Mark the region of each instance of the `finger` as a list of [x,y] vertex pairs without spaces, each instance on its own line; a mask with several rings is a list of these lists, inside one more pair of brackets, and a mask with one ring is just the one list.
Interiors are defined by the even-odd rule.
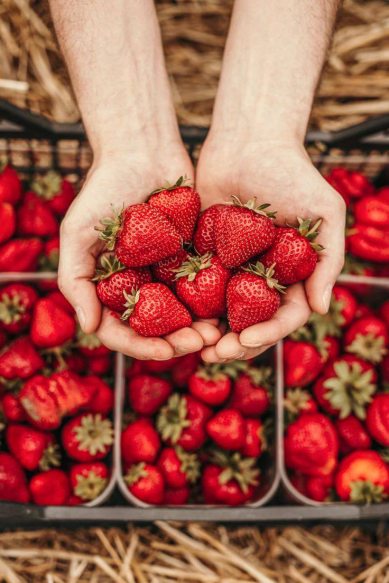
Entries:
[[221,363],[224,361],[220,358],[219,358],[216,352],[216,348],[215,346],[211,346],[209,347],[205,347],[201,352],[201,357],[204,362],[209,363]]
[[201,336],[203,340],[204,346],[210,346],[214,345],[218,342],[222,335],[220,331],[216,326],[203,321],[202,321],[192,323],[192,328],[196,330]]
[[198,331],[192,328],[186,327],[165,336],[165,340],[170,344],[176,354],[180,355],[200,351],[203,347],[204,343],[202,338]]
[[238,334],[231,332],[229,332],[220,339],[216,346],[216,354],[219,359],[224,360],[240,360],[245,358],[246,354],[246,348],[240,343]]
[[310,314],[310,310],[302,284],[297,284],[289,288],[283,299],[283,303],[272,319],[250,327],[242,331],[239,337],[239,341],[244,348],[259,348],[265,346],[274,344],[294,331],[298,328],[305,324]]
[[101,342],[110,349],[141,360],[168,360],[174,356],[174,351],[170,344],[165,340],[160,338],[147,338],[140,336],[126,324],[111,315],[108,310],[104,310],[100,326],[97,331],[97,335]]

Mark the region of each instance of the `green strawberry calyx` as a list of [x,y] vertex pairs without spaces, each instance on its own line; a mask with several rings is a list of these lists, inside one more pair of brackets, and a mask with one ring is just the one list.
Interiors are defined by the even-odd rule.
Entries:
[[86,475],[78,474],[76,479],[77,483],[74,490],[75,495],[85,500],[91,501],[98,497],[102,493],[106,487],[108,481],[107,478],[102,477],[92,470]]
[[285,293],[286,287],[280,284],[274,277],[275,267],[275,263],[268,268],[264,268],[266,267],[259,261],[255,264],[251,264],[247,267],[243,268],[242,267],[243,271],[259,276],[265,279],[267,284],[270,289],[274,289],[281,293]]
[[193,185],[190,181],[186,175],[183,175],[178,178],[176,182],[172,184],[172,183],[167,182],[161,187],[154,190],[150,193],[150,197],[151,196],[158,193],[166,191],[172,191],[178,188],[186,186],[184,187],[192,187]]
[[385,346],[385,341],[384,337],[375,335],[371,333],[363,334],[361,333],[356,335],[355,339],[346,347],[346,351],[356,355],[374,364],[380,363],[387,352]]
[[379,503],[388,498],[384,491],[384,486],[376,484],[368,480],[356,480],[350,483],[350,501],[359,504],[364,504]]
[[40,470],[45,471],[53,467],[59,467],[61,464],[61,455],[60,450],[58,444],[51,443],[46,447],[40,460],[39,465]]
[[272,383],[273,369],[270,367],[261,366],[263,367],[249,367],[245,372],[249,377],[252,384],[258,387],[260,386],[270,390]]
[[188,482],[192,483],[196,482],[200,475],[200,463],[198,457],[195,453],[189,453],[185,451],[181,446],[175,447],[175,451],[181,463],[181,471],[186,475]]
[[318,219],[312,226],[312,219],[303,219],[297,216],[298,225],[297,229],[300,234],[304,237],[309,240],[313,249],[318,252],[322,251],[324,248],[323,246],[315,242],[316,239],[319,234],[319,229],[322,223],[322,218]]
[[111,446],[113,444],[114,434],[112,423],[109,419],[104,419],[101,414],[87,414],[82,417],[79,424],[72,429],[75,434],[79,450],[83,451],[87,451],[93,456],[99,453],[104,453],[107,447]]
[[194,281],[197,275],[201,270],[208,269],[212,264],[212,253],[208,253],[202,256],[198,255],[192,255],[187,258],[178,269],[174,270],[176,274],[174,278],[179,279],[185,277],[187,278],[189,282]]
[[50,171],[43,175],[38,175],[32,183],[31,186],[32,190],[42,198],[46,200],[50,200],[56,196],[59,192],[61,188],[62,178],[60,174],[54,171]]
[[10,163],[8,157],[6,156],[1,156],[0,159],[0,171],[1,173],[8,167]]
[[20,297],[16,293],[13,297],[7,294],[4,294],[1,299],[0,304],[0,321],[7,325],[18,322],[23,314],[26,312],[26,309],[22,302]]
[[140,297],[140,290],[138,289],[134,289],[130,294],[123,290],[123,294],[125,299],[124,307],[126,308],[121,317],[121,320],[125,321],[126,320],[130,317]]
[[113,217],[107,217],[100,220],[101,227],[95,227],[95,230],[99,232],[99,238],[104,242],[106,247],[109,251],[113,251],[115,247],[116,241],[117,236],[121,229],[122,225],[122,221],[123,209],[119,211],[112,207]]
[[270,211],[266,210],[272,205],[270,203],[258,204],[256,196],[244,203],[240,199],[238,196],[232,194],[231,199],[232,199],[230,204],[237,207],[245,208],[254,212],[272,219],[276,218],[277,211]]
[[148,473],[144,462],[132,465],[127,473],[124,478],[125,483],[129,486],[131,486],[138,482],[139,480],[148,476]]
[[96,334],[91,333],[87,334],[79,327],[77,331],[77,345],[80,347],[89,349],[93,350],[99,348],[102,344]]
[[92,281],[100,281],[108,278],[112,275],[126,269],[126,266],[119,261],[114,255],[108,254],[104,254],[100,256],[99,265],[96,270],[95,275],[92,279]]
[[215,363],[202,365],[195,374],[199,377],[205,380],[214,380],[216,381],[228,377],[231,379],[235,379],[242,373],[247,371],[249,364],[245,361],[235,361],[225,364],[221,364]]
[[227,484],[229,481],[234,480],[238,483],[241,489],[246,494],[250,486],[257,486],[259,483],[260,470],[256,465],[257,460],[254,458],[244,457],[238,452],[233,452],[233,453],[222,451],[218,449],[215,449],[210,452],[210,461],[224,469],[219,476],[219,483],[223,485]]
[[287,412],[289,422],[293,420],[298,416],[300,412],[304,410],[307,404],[311,398],[309,392],[299,387],[287,390],[284,401],[284,407]]
[[335,376],[329,378],[324,381],[324,387],[328,390],[325,395],[333,407],[339,411],[339,415],[341,419],[346,417],[353,413],[360,419],[365,419],[366,415],[365,406],[371,402],[372,396],[376,390],[376,386],[372,381],[373,371],[369,370],[362,372],[362,366],[358,363],[354,363],[350,364],[344,361],[339,361],[334,364]]
[[175,392],[169,399],[166,405],[161,408],[156,421],[156,427],[161,436],[164,441],[170,441],[174,444],[178,442],[184,429],[190,426],[191,422],[187,417],[187,405],[185,397],[184,397]]

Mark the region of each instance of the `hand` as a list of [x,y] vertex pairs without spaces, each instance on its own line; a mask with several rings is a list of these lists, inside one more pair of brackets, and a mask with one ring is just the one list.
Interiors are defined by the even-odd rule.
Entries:
[[223,336],[215,346],[205,348],[202,353],[204,360],[212,362],[234,359],[247,359],[259,354],[304,324],[312,310],[324,315],[328,310],[333,286],[343,266],[344,250],[345,205],[343,200],[315,169],[303,147],[293,141],[251,142],[219,136],[210,136],[202,149],[197,170],[196,186],[201,195],[204,208],[216,203],[228,201],[231,194],[236,194],[244,201],[256,196],[259,202],[271,204],[271,210],[277,210],[277,225],[296,224],[296,217],[323,219],[317,241],[324,247],[315,271],[304,285],[298,284],[289,287],[282,300],[282,306],[271,320],[246,328],[240,335],[230,332]]
[[101,219],[112,214],[112,206],[116,208],[144,202],[151,191],[167,181],[174,181],[185,172],[188,177],[193,177],[193,168],[183,146],[179,145],[162,152],[150,150],[144,151],[139,146],[139,151],[126,155],[116,153],[94,164],[80,193],[69,210],[61,226],[61,247],[59,273],[59,288],[75,308],[82,329],[87,333],[96,332],[101,341],[109,348],[140,359],[163,360],[190,352],[201,350],[204,345],[214,344],[220,338],[220,333],[212,323],[204,322],[193,323],[192,327],[179,330],[163,338],[146,338],[139,336],[129,327],[110,315],[109,310],[102,310],[91,279],[94,275],[96,260],[103,248],[103,243],[99,239],[95,229]]

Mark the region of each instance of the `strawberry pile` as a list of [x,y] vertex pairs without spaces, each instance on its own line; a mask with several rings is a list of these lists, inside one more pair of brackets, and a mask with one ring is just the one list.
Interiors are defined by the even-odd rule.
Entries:
[[314,271],[320,246],[314,243],[321,220],[312,225],[310,220],[299,219],[296,228],[289,226],[277,227],[274,222],[275,213],[268,210],[269,204],[257,205],[255,198],[244,204],[236,197],[232,197],[232,203],[212,206],[200,214],[200,196],[182,177],[176,183],[153,192],[147,202],[127,207],[113,217],[101,220],[100,237],[105,243],[105,253],[101,256],[96,274],[97,294],[102,304],[122,318],[141,336],[158,337],[190,325],[193,318],[218,318],[227,316],[231,331],[239,332],[251,325],[270,319],[280,306],[282,294],[287,286],[305,279]]
[[284,342],[285,414],[287,427],[284,442],[285,463],[292,483],[299,492],[318,502],[338,500],[359,503],[381,502],[389,497],[389,392],[389,300],[380,303],[373,295],[371,305],[362,302],[355,293],[365,289],[335,285],[329,315],[323,316],[313,315],[307,325],[300,329]]
[[273,388],[272,368],[263,364],[250,364],[238,361],[227,365],[204,365],[197,353],[163,362],[133,360],[127,372],[126,404],[128,408],[121,437],[121,451],[124,480],[130,493],[138,500],[150,504],[180,505],[190,503],[221,504],[235,506],[256,500],[266,488],[265,468],[269,467],[266,440],[271,414],[270,408]]
[[113,393],[111,386],[112,354],[92,335],[85,335],[78,329],[73,309],[57,289],[44,294],[36,285],[15,282],[0,286],[0,405],[1,415],[0,470],[0,501],[31,503],[42,505],[72,505],[89,503],[105,490],[110,477],[110,464],[107,459],[112,448],[113,432],[111,417],[113,406]]

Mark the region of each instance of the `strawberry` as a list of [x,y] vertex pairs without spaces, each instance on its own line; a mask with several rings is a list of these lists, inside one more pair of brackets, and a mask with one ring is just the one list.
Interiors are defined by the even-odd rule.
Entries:
[[337,167],[332,169],[330,173],[326,178],[329,183],[348,201],[352,198],[358,198],[374,193],[374,187],[362,173],[355,171],[351,171],[341,167]]
[[16,228],[16,216],[14,208],[10,203],[6,202],[0,202],[0,223],[2,227],[0,234],[0,244],[5,242],[9,240],[14,235]]
[[112,367],[112,362],[111,355],[109,354],[103,357],[91,358],[88,359],[88,374],[92,375],[103,376],[109,374]]
[[211,410],[204,404],[189,395],[181,395],[174,393],[169,399],[166,405],[162,407],[158,416],[156,425],[163,441],[175,445],[180,446],[186,451],[194,451],[199,449],[205,442],[207,436],[205,430],[206,423],[212,414]]
[[213,454],[213,462],[206,465],[202,473],[202,480],[201,484],[204,500],[206,504],[224,504],[232,506],[241,505],[253,499],[255,489],[259,484],[259,471],[255,466],[255,459],[242,457],[240,453],[236,452],[229,454],[225,452],[215,451]]
[[333,474],[326,476],[307,476],[305,480],[305,495],[309,498],[315,501],[320,502],[327,502],[332,500],[332,491],[334,479]]
[[25,239],[13,239],[0,246],[0,272],[35,272],[38,264],[38,259],[43,250],[43,244],[39,238],[27,238]]
[[294,470],[308,475],[319,476],[325,476],[331,474],[335,468],[337,461],[339,445],[337,433],[333,424],[328,417],[320,413],[306,413],[298,418],[288,426],[284,441],[285,463],[287,467]]
[[335,478],[335,485],[336,493],[342,501],[350,501],[354,503],[363,504],[375,502],[380,502],[388,498],[389,492],[389,470],[387,465],[376,451],[369,450],[364,450],[353,452],[344,458],[339,464]]
[[174,331],[191,325],[192,321],[190,314],[187,310],[176,298],[168,287],[159,283],[150,283],[142,286],[137,290],[130,294],[124,293],[126,300],[126,309],[121,319],[128,319],[129,324],[133,330],[142,336],[151,337],[157,337],[167,335]]
[[246,417],[263,415],[268,409],[271,402],[271,398],[270,394],[271,386],[272,369],[269,367],[251,367],[239,375],[235,380],[230,402],[230,406],[238,411]]
[[151,267],[152,273],[156,281],[160,282],[173,289],[175,289],[176,285],[176,275],[177,271],[185,261],[187,261],[189,257],[188,253],[182,248],[176,255],[166,258],[157,263]]
[[381,393],[374,396],[367,410],[366,421],[366,427],[373,439],[385,447],[389,447],[389,393]]
[[389,202],[374,195],[370,196],[366,196],[357,201],[353,210],[356,223],[365,224],[380,228],[387,228],[389,224]]
[[67,180],[63,178],[57,173],[53,171],[50,171],[45,174],[37,176],[31,185],[32,189],[42,200],[50,208],[53,213],[61,217],[65,215],[75,196],[74,186]]
[[350,414],[348,417],[342,419],[338,419],[334,422],[338,433],[340,444],[340,449],[341,453],[346,454],[350,453],[352,451],[356,450],[371,449],[371,439],[364,426],[358,418]]
[[318,259],[318,252],[323,248],[314,242],[318,234],[318,229],[322,221],[317,221],[312,227],[310,219],[298,219],[299,225],[297,229],[292,227],[278,227],[276,230],[276,237],[270,248],[260,259],[266,268],[274,267],[274,275],[281,285],[290,285],[306,279],[312,274],[316,266]]
[[209,253],[216,254],[215,231],[215,223],[218,213],[226,208],[226,205],[217,204],[210,207],[201,213],[194,236],[193,241],[194,247],[197,253],[202,255],[211,252]]
[[189,487],[185,486],[181,488],[175,489],[166,488],[165,491],[163,500],[162,504],[166,506],[185,505],[188,503],[190,496],[190,491]]
[[102,462],[92,462],[88,463],[82,463],[71,466],[69,474],[71,488],[74,495],[80,498],[84,502],[88,502],[95,499],[104,491],[107,486],[109,478],[109,471],[107,465]]
[[40,505],[51,505],[60,506],[66,504],[71,493],[69,477],[63,470],[53,469],[34,475],[29,484],[32,499],[35,504]]
[[201,203],[199,194],[190,186],[185,184],[187,180],[182,175],[173,186],[169,184],[161,188],[153,191],[149,199],[148,204],[162,213],[171,221],[179,233],[183,241],[188,243],[192,241],[192,237],[194,229],[200,210]]
[[138,372],[144,372],[149,373],[155,375],[159,375],[167,372],[172,370],[175,365],[179,362],[181,357],[177,358],[173,357],[173,358],[162,361],[148,360],[138,361],[141,365],[142,369]]
[[210,438],[221,448],[229,450],[240,450],[243,446],[245,442],[245,435],[247,430],[245,421],[241,414],[236,409],[223,409],[215,414],[206,424],[206,430]]
[[110,350],[104,346],[95,334],[85,334],[80,327],[77,331],[77,346],[81,354],[88,358],[95,358],[109,354],[110,354]]
[[244,264],[249,260],[267,250],[272,244],[276,236],[276,228],[272,220],[276,214],[265,210],[271,205],[266,204],[257,206],[255,197],[243,205],[237,197],[233,197],[233,204],[217,214],[215,222],[215,239],[217,254],[224,265],[228,268],[238,267]]
[[128,486],[129,491],[137,498],[145,503],[157,505],[163,503],[165,487],[163,477],[160,471],[157,467],[150,464],[146,464],[142,462],[131,467],[124,478],[125,482]]
[[288,389],[285,395],[284,404],[284,408],[287,415],[289,422],[293,421],[300,415],[304,413],[313,413],[317,412],[317,406],[316,401],[312,398],[311,394],[307,391],[297,387]]
[[222,366],[216,364],[204,365],[191,375],[188,382],[188,389],[190,394],[197,399],[210,406],[216,406],[220,405],[226,401],[231,391],[231,380],[224,370]]
[[157,465],[163,476],[165,483],[169,488],[176,489],[182,488],[191,483],[195,483],[200,475],[200,465],[196,454],[186,452],[180,447],[168,447],[161,450]]
[[173,388],[170,381],[159,377],[144,373],[133,377],[129,380],[128,387],[128,395],[129,403],[133,411],[141,415],[152,416],[165,404],[172,392]]
[[75,414],[81,409],[87,407],[89,408],[89,404],[95,393],[96,387],[87,382],[76,374],[68,370],[53,373],[49,378],[49,384],[46,391],[53,397],[55,402],[62,417]]
[[19,202],[22,194],[22,185],[19,177],[15,169],[5,161],[3,160],[0,165],[0,201],[10,203],[14,205]]
[[46,295],[46,299],[49,299],[60,307],[66,312],[70,315],[74,315],[75,312],[73,307],[59,290],[55,290],[50,292],[50,293]]
[[57,304],[51,300],[46,298],[41,298],[35,304],[31,323],[30,336],[34,344],[42,348],[49,348],[59,346],[72,339],[76,332],[76,323],[74,317],[71,316]]
[[386,324],[379,318],[372,316],[366,316],[354,322],[347,330],[344,337],[344,343],[346,351],[373,363],[379,363],[387,352],[387,347],[389,343],[389,334]]
[[40,266],[41,270],[46,271],[55,271],[58,269],[59,261],[59,257],[60,241],[58,236],[56,236],[44,242],[43,256],[40,259]]
[[34,236],[47,238],[54,237],[59,232],[59,225],[51,210],[40,199],[34,192],[27,192],[25,195],[22,203],[17,210],[17,222],[19,234],[25,236]]
[[107,249],[111,251],[115,250],[115,254],[118,260],[128,267],[141,267],[156,263],[167,257],[175,255],[180,251],[182,240],[180,235],[170,220],[156,208],[144,203],[127,207],[120,215],[116,214],[113,219],[103,219],[101,223],[103,228],[100,232],[100,237],[106,244]]
[[1,403],[1,407],[4,417],[7,422],[16,422],[24,421],[26,417],[25,411],[20,403],[19,399],[14,395],[8,391],[2,398]]
[[298,341],[288,339],[284,341],[283,351],[285,385],[288,387],[305,387],[317,378],[323,369],[324,364],[322,356],[316,346],[310,342]]
[[151,421],[147,419],[139,419],[129,424],[122,432],[121,439],[121,452],[123,460],[126,466],[139,462],[154,463],[157,457],[161,445],[159,435],[155,429]]
[[332,297],[330,309],[332,318],[336,320],[337,325],[342,328],[349,326],[355,318],[357,309],[357,301],[353,294],[346,287],[339,285],[335,285],[332,291]]
[[24,331],[29,325],[31,318],[31,310],[38,298],[36,291],[31,286],[20,283],[12,283],[3,287],[0,291],[0,326],[6,331],[11,334],[18,334]]
[[346,244],[349,252],[356,257],[360,258],[367,261],[371,261],[377,263],[387,264],[389,261],[389,244],[388,246],[389,230],[387,226],[385,229],[376,227],[369,225],[359,224],[355,224],[352,228],[346,240]]
[[94,413],[99,413],[104,416],[108,415],[112,411],[114,404],[114,396],[113,391],[109,385],[105,381],[98,377],[93,375],[83,377],[83,383],[90,388],[92,397],[87,406],[88,411]]
[[226,288],[231,275],[230,271],[224,267],[219,258],[210,254],[200,256],[191,255],[181,266],[177,271],[176,276],[177,280],[176,285],[176,292],[178,297],[191,311],[198,318],[218,318],[225,314],[226,306]]
[[240,449],[240,452],[243,456],[251,458],[259,458],[267,448],[264,425],[262,421],[258,419],[247,419],[245,425],[245,440],[243,445]]
[[389,354],[387,354],[382,361],[380,365],[381,373],[384,386],[384,388],[388,388],[389,386]]
[[83,413],[69,420],[62,428],[62,444],[69,458],[73,459],[80,462],[90,462],[104,458],[111,450],[113,442],[113,431],[112,422],[100,414]]
[[13,379],[18,377],[22,379],[26,379],[42,369],[44,365],[44,361],[36,350],[28,337],[19,337],[2,350],[0,354],[0,377],[4,377],[6,379]]
[[[354,259],[352,256],[346,254],[344,266],[342,273],[343,273],[368,277],[375,277],[375,269],[370,265],[359,260]],[[372,291],[372,286],[368,284],[360,283],[348,283],[347,288],[355,294],[362,298],[366,297],[370,295]]]
[[[23,469],[18,461],[11,455],[4,452],[0,452],[0,501],[16,502],[25,504],[29,502],[30,496],[27,486],[25,474]],[[1,174],[0,176],[0,189],[1,187]]]
[[281,294],[284,290],[273,277],[274,272],[272,268],[265,270],[264,266],[258,261],[256,265],[252,265],[246,268],[232,277],[229,282],[227,288],[227,310],[228,320],[232,331],[239,333],[246,328],[257,323],[271,319],[281,304]]
[[6,440],[7,446],[10,452],[26,470],[33,471],[39,468],[41,470],[48,470],[51,466],[60,466],[60,457],[58,447],[54,441],[54,437],[52,434],[40,431],[31,427],[18,424],[12,424],[7,427],[6,434]]
[[387,300],[380,306],[379,313],[380,317],[382,318],[388,328],[389,328],[389,300]]
[[175,359],[175,364],[172,369],[171,373],[172,381],[176,387],[181,388],[186,387],[192,374],[196,371],[201,361],[200,353],[189,353],[181,357]]

